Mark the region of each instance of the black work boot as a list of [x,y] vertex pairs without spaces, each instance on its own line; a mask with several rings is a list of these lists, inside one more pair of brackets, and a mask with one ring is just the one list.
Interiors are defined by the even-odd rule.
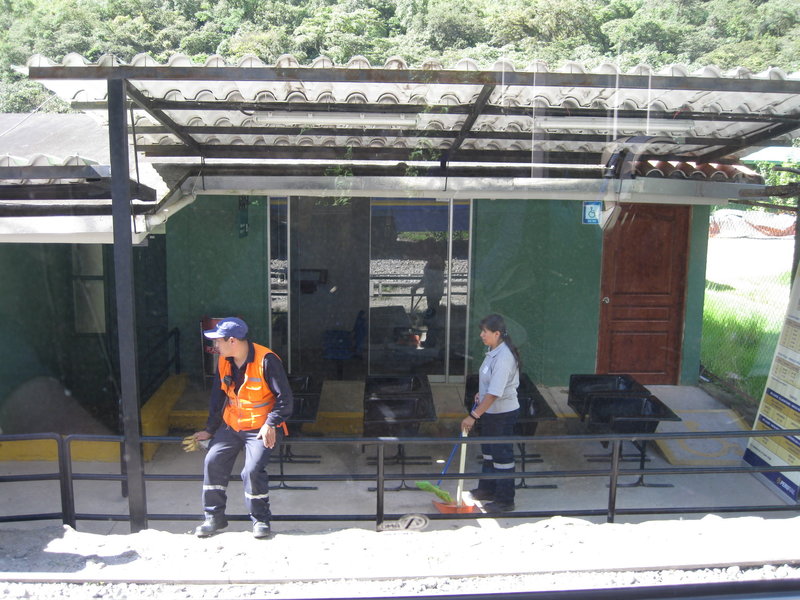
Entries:
[[495,500],[496,501],[489,502],[483,506],[484,510],[488,513],[497,513],[510,512],[515,510],[515,505],[513,501],[509,501]]
[[194,530],[194,534],[198,537],[202,538],[209,537],[213,535],[220,530],[228,526],[228,522],[224,515],[219,516],[207,515],[204,522]]
[[469,491],[473,499],[481,501],[485,501],[494,500],[495,496],[494,492],[484,488],[476,488]]

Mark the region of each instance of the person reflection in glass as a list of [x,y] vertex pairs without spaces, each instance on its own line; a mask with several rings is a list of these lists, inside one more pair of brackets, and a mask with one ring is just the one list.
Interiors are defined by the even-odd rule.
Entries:
[[444,260],[438,255],[434,254],[429,257],[423,269],[423,275],[419,282],[411,288],[412,294],[416,294],[419,288],[423,288],[426,297],[427,305],[427,311],[432,317],[437,313],[444,291]]
[[412,295],[416,293],[420,288],[424,289],[427,304],[427,308],[423,315],[423,322],[428,328],[423,347],[436,347],[439,318],[439,308],[444,292],[444,260],[437,254],[431,254],[423,269],[423,275],[419,282],[411,288]]

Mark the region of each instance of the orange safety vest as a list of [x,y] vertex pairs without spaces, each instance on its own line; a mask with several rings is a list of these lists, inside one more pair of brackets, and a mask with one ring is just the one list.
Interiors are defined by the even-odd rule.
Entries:
[[236,431],[258,429],[264,424],[275,403],[275,396],[268,386],[263,369],[264,358],[268,354],[275,354],[270,349],[257,344],[253,344],[255,351],[253,361],[246,364],[245,378],[243,384],[238,391],[234,389],[234,384],[226,385],[224,381],[225,377],[232,377],[232,365],[224,356],[219,358],[218,365],[221,387],[228,397],[228,401],[225,406],[223,416],[224,422]]

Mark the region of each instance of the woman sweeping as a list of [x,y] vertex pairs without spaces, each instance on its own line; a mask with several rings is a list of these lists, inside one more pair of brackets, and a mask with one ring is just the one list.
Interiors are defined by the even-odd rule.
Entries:
[[[479,387],[472,410],[462,421],[462,429],[470,432],[480,420],[479,434],[482,437],[512,436],[519,410],[517,391],[519,383],[519,352],[512,342],[503,319],[500,315],[494,314],[486,317],[480,322],[480,339],[489,349],[479,371]],[[507,474],[507,478],[480,479],[478,487],[470,492],[476,500],[485,501],[484,510],[489,513],[514,511],[515,484],[514,473],[515,467],[512,443],[485,443],[480,445],[483,456],[482,473]]]

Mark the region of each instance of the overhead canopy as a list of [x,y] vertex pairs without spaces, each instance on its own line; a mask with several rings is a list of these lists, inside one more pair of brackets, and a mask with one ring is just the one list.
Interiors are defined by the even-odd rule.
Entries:
[[424,163],[447,171],[449,176],[473,176],[502,165],[504,175],[531,176],[531,165],[570,170],[600,164],[613,141],[637,135],[653,138],[640,158],[703,163],[732,162],[752,149],[767,145],[789,145],[794,131],[800,128],[800,77],[774,69],[755,75],[741,68],[724,74],[711,66],[693,74],[676,64],[657,72],[643,66],[625,74],[609,63],[589,72],[575,62],[555,72],[538,62],[519,72],[508,62],[497,62],[491,70],[480,70],[474,61],[462,60],[451,70],[429,62],[415,70],[396,57],[377,69],[358,56],[340,68],[324,57],[302,68],[292,56],[285,56],[269,67],[253,56],[242,59],[236,66],[212,56],[202,67],[177,54],[165,66],[142,54],[126,65],[106,55],[93,65],[78,55],[68,55],[60,66],[38,55],[28,60],[29,77],[42,82],[80,110],[106,112],[106,78],[124,78],[134,112],[132,126],[137,148],[147,156],[270,161],[288,161],[304,174],[325,172],[321,163],[368,165],[372,174],[398,174],[398,163]]
[[[41,56],[33,56],[22,70],[82,111],[108,120],[108,80],[123,80],[130,113],[128,124],[133,147],[144,161],[151,162],[178,196],[191,193],[356,194],[587,199],[610,190],[619,198],[636,193],[638,201],[717,202],[737,195],[729,183],[761,183],[738,159],[765,146],[789,145],[800,125],[800,74],[787,75],[777,68],[756,74],[740,68],[724,73],[712,66],[690,73],[678,64],[656,71],[644,65],[624,73],[611,63],[590,70],[572,62],[555,71],[536,61],[520,71],[504,60],[483,71],[472,60],[463,60],[448,70],[430,61],[415,69],[396,57],[375,68],[360,56],[341,67],[324,57],[302,67],[288,55],[269,66],[251,55],[232,65],[215,56],[201,66],[178,54],[163,65],[142,54],[126,65],[107,55],[92,63],[73,53],[57,64]],[[609,187],[608,178],[623,181]]]

